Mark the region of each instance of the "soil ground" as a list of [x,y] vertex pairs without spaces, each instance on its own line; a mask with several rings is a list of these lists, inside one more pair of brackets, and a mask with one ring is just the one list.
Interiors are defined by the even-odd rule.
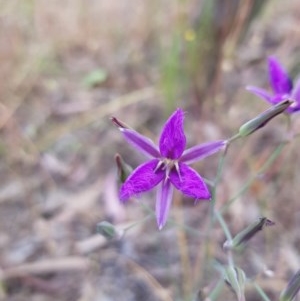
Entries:
[[[119,1],[83,1],[79,0],[57,1],[9,1],[1,0],[0,5],[0,100],[0,299],[7,301],[46,301],[50,300],[111,301],[193,300],[200,289],[206,294],[215,286],[220,276],[214,265],[227,262],[222,246],[226,238],[219,224],[214,225],[211,240],[207,240],[209,205],[204,201],[194,206],[193,201],[176,193],[171,211],[170,221],[162,231],[158,231],[153,213],[156,193],[150,192],[123,205],[118,200],[118,184],[114,156],[117,152],[134,168],[145,159],[129,146],[109,120],[113,115],[156,141],[165,120],[174,108],[183,107],[186,112],[185,128],[189,145],[229,137],[235,134],[239,126],[267,108],[267,104],[245,90],[246,84],[268,88],[266,57],[274,54],[294,77],[300,73],[299,34],[300,7],[297,0],[268,2],[247,28],[240,42],[234,39],[239,23],[231,31],[229,42],[218,62],[218,70],[210,79],[206,63],[198,66],[195,74],[200,83],[214,83],[205,89],[196,90],[187,75],[177,76],[181,88],[178,95],[172,86],[169,93],[176,95],[169,101],[163,74],[168,74],[165,65],[172,53],[172,36],[181,23],[193,27],[203,6],[201,1]],[[242,253],[236,255],[236,261],[250,279],[255,279],[272,300],[276,300],[290,277],[299,269],[300,223],[299,196],[300,192],[298,167],[300,163],[299,139],[293,139],[265,172],[259,170],[279,143],[287,137],[285,118],[280,115],[265,128],[246,139],[234,143],[227,154],[220,184],[217,191],[217,208],[221,208],[252,178],[247,188],[227,209],[224,217],[233,235],[261,216],[266,216],[277,224],[254,237]],[[193,166],[209,181],[215,178],[219,156],[213,156]],[[96,225],[102,221],[110,221],[120,232],[128,228],[124,235],[110,240],[96,233]],[[247,288],[247,301],[262,300],[250,284]],[[218,300],[233,300],[234,294],[226,287]],[[183,30],[186,43],[196,38],[189,27]],[[300,117],[295,115],[293,119],[294,132],[299,132]],[[180,56],[181,63],[188,59],[187,46]],[[203,36],[203,46],[209,40],[209,36]],[[230,16],[223,14],[229,23]],[[244,10],[240,7],[240,19]]]

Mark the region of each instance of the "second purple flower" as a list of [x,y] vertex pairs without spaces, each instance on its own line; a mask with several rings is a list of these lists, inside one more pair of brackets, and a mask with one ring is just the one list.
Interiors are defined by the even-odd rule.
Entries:
[[222,140],[198,145],[185,150],[186,140],[183,127],[184,117],[184,113],[181,109],[177,109],[169,118],[166,122],[162,130],[159,140],[159,148],[148,138],[129,128],[115,118],[112,119],[114,123],[119,128],[126,140],[138,150],[150,157],[150,160],[137,167],[130,175],[120,189],[120,200],[125,201],[131,197],[150,190],[159,184],[156,202],[156,213],[158,228],[162,229],[166,222],[172,200],[173,192],[173,186],[187,196],[196,199],[204,199],[209,200],[211,197],[210,191],[204,181],[198,173],[188,165],[215,153],[223,148],[227,142]]
[[293,83],[287,72],[277,59],[273,56],[268,57],[268,65],[269,79],[271,87],[272,87],[273,93],[269,93],[268,91],[261,88],[256,87],[252,86],[246,86],[247,90],[255,94],[268,102],[273,105],[277,104],[286,99],[290,99],[295,102],[289,106],[286,111],[289,113],[294,113],[300,111],[300,80],[299,78],[294,86]]

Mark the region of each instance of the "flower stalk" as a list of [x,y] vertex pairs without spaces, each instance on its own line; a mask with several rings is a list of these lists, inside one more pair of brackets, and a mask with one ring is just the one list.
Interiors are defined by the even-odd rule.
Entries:
[[249,135],[263,127],[276,116],[284,112],[293,102],[292,100],[286,99],[276,104],[254,118],[242,125],[239,129],[239,136],[241,137],[245,137]]
[[266,227],[275,225],[275,223],[265,217],[262,217],[257,221],[253,223],[246,228],[240,232],[231,240],[226,240],[223,246],[223,248],[227,250],[236,249],[240,249],[244,247],[248,241],[260,231],[264,229]]

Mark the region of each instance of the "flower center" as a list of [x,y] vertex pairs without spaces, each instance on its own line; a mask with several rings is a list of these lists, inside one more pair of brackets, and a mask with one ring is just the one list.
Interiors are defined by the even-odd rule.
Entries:
[[158,163],[155,169],[155,171],[159,170],[160,169],[164,171],[165,171],[165,181],[169,179],[170,172],[175,168],[176,171],[181,181],[181,177],[179,167],[178,160],[175,160],[167,158],[162,158]]

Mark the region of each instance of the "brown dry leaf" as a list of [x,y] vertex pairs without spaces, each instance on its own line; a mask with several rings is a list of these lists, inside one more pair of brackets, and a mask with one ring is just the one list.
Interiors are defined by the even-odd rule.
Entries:
[[7,268],[2,270],[2,279],[6,279],[23,276],[29,274],[39,275],[51,273],[55,273],[69,271],[79,270],[83,271],[89,269],[90,261],[87,259],[82,257],[70,256],[70,257],[50,259],[47,259],[21,265],[15,267]]

